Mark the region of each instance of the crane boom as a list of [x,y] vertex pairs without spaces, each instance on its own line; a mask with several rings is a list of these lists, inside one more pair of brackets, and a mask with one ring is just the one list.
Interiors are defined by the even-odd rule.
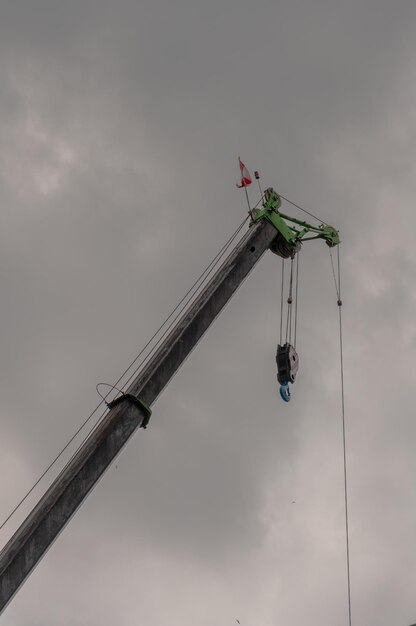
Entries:
[[279,235],[276,231],[276,226],[265,219],[253,224],[194,302],[178,322],[149,362],[132,383],[126,393],[139,399],[138,403],[130,402],[127,396],[111,408],[97,427],[53,483],[0,553],[0,614],[74,514],[136,429],[148,420],[146,405],[151,406],[208,328],[261,257]]
[[193,303],[189,307],[143,369],[139,372],[124,395],[108,405],[109,410],[52,484],[0,553],[0,615],[13,596],[38,563],[131,436],[138,427],[146,427],[151,413],[150,407],[251,270],[269,248],[283,258],[293,257],[299,250],[304,240],[322,238],[330,248],[339,244],[338,231],[326,224],[315,226],[283,214],[279,210],[281,203],[280,196],[271,187],[264,192],[263,208],[251,210],[251,227],[235,247]]

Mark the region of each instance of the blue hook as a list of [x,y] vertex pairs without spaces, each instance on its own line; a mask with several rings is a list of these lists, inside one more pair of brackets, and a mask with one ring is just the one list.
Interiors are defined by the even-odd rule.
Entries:
[[290,391],[289,390],[288,383],[287,383],[280,385],[280,395],[282,399],[286,402],[289,402],[291,397]]

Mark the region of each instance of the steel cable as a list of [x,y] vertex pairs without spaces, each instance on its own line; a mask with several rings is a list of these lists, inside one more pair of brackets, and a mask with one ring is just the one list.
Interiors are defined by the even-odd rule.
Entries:
[[346,426],[345,413],[344,371],[343,358],[343,340],[342,317],[341,282],[340,257],[339,245],[337,253],[337,273],[336,273],[333,260],[332,251],[330,250],[331,265],[337,297],[337,301],[339,313],[339,335],[340,359],[341,404],[342,428],[343,452],[344,493],[345,521],[346,545],[347,594],[349,626],[351,626],[352,622],[351,593],[350,558],[349,533],[348,485],[347,474]]
[[[179,308],[181,309],[168,328],[162,336],[163,338],[202,286],[214,269],[218,264],[249,218],[249,216],[247,216],[196,280],[183,297],[130,364],[124,371],[112,387],[118,386],[122,380],[135,364]],[[41,474],[0,525],[0,531],[20,508],[30,495],[52,468],[96,413],[111,392],[110,390],[79,427],[73,435]],[[88,433],[69,460],[62,471],[67,467],[82,446],[101,421],[107,411],[106,407],[92,428]],[[149,352],[136,369],[134,373],[122,386],[123,390],[130,381],[139,370],[145,361],[151,357],[161,340],[159,339],[155,346],[152,347]]]

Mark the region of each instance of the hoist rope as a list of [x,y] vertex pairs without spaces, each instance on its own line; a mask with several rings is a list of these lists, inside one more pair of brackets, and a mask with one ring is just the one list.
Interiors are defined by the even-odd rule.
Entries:
[[[338,269],[338,279],[337,281],[337,277],[332,254],[332,250],[330,248],[329,254],[330,252],[330,258],[333,277],[337,296],[337,300],[340,301],[340,273]],[[338,267],[339,265],[339,254],[338,256]],[[339,252],[339,245],[338,247],[338,254]]]
[[287,312],[286,329],[285,343],[291,342],[291,338],[292,316],[292,297],[293,275],[293,258],[291,258],[290,267],[289,289],[289,293],[287,301]]
[[344,384],[343,351],[342,330],[342,317],[341,306],[339,306],[339,316],[340,360],[341,389],[342,409],[343,441],[344,478],[345,513],[346,541],[347,580],[348,590],[349,626],[351,626],[351,594],[350,571],[349,531],[348,512],[347,469],[346,446],[345,415]]
[[292,201],[285,197],[280,193],[277,194],[284,200],[293,206],[297,208],[306,214],[327,226],[329,226],[329,224],[313,214]]
[[340,248],[338,245],[337,250],[337,274],[336,274],[331,249],[330,256],[336,292],[339,315],[339,335],[340,357],[341,404],[342,426],[343,448],[344,491],[345,522],[346,544],[346,558],[347,580],[347,592],[348,606],[349,626],[352,624],[351,597],[350,564],[349,533],[348,496],[347,467],[346,437],[344,379],[343,354],[343,341],[342,318],[341,283],[340,256]]
[[337,252],[338,270],[338,285],[339,299],[341,299],[341,280],[340,261],[340,247],[338,244],[337,248]]
[[[290,261],[289,288],[287,302],[286,324],[285,335],[285,343],[288,343],[296,347],[297,325],[298,301],[299,269],[299,252]],[[280,345],[282,345],[282,334],[283,312],[284,307],[283,303],[284,297],[284,259],[282,259],[282,273],[280,319]],[[293,299],[293,284],[295,294]]]
[[[196,280],[183,297],[130,364],[124,371],[112,387],[118,386],[122,380],[130,371],[153,341],[158,335],[179,309],[179,311],[161,337],[142,360],[128,380],[122,384],[122,390],[126,387],[142,366],[154,353],[159,344],[170,329],[202,287],[221,260],[242,229],[249,217],[247,216]],[[111,391],[109,391],[95,408],[78,428],[74,434],[63,447],[7,516],[0,525],[0,531],[20,508],[30,495],[52,468],[104,403]],[[100,415],[88,433],[79,445],[61,472],[62,473],[67,467],[91,434],[99,424],[107,411],[107,406]]]
[[293,346],[296,350],[297,329],[297,325],[298,303],[298,295],[299,273],[299,253],[297,253],[296,258],[296,281],[295,286],[295,309],[294,330],[294,341]]
[[282,271],[281,292],[281,296],[280,317],[280,345],[283,345],[283,340],[282,336],[283,330],[283,313],[284,285],[284,258],[282,258]]

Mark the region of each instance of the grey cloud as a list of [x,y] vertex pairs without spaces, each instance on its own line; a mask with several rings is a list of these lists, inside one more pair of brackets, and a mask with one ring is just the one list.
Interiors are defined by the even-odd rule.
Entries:
[[[413,190],[414,8],[412,4],[307,2],[256,3],[62,2],[3,2],[0,23],[0,160],[2,219],[0,255],[2,342],[1,378],[2,470],[14,476],[2,481],[1,510],[6,513],[96,404],[95,383],[115,380],[241,220],[246,208],[235,187],[238,154],[284,194],[342,229],[347,421],[350,479],[353,614],[359,622],[385,624],[414,622],[412,545],[414,532],[413,389]],[[223,623],[292,624],[307,620],[341,622],[346,616],[337,310],[326,246],[311,244],[302,251],[299,326],[300,373],[290,405],[282,406],[276,388],[274,354],[278,338],[280,260],[267,255],[155,405],[150,431],[134,437],[5,613],[4,623],[194,624]]]

